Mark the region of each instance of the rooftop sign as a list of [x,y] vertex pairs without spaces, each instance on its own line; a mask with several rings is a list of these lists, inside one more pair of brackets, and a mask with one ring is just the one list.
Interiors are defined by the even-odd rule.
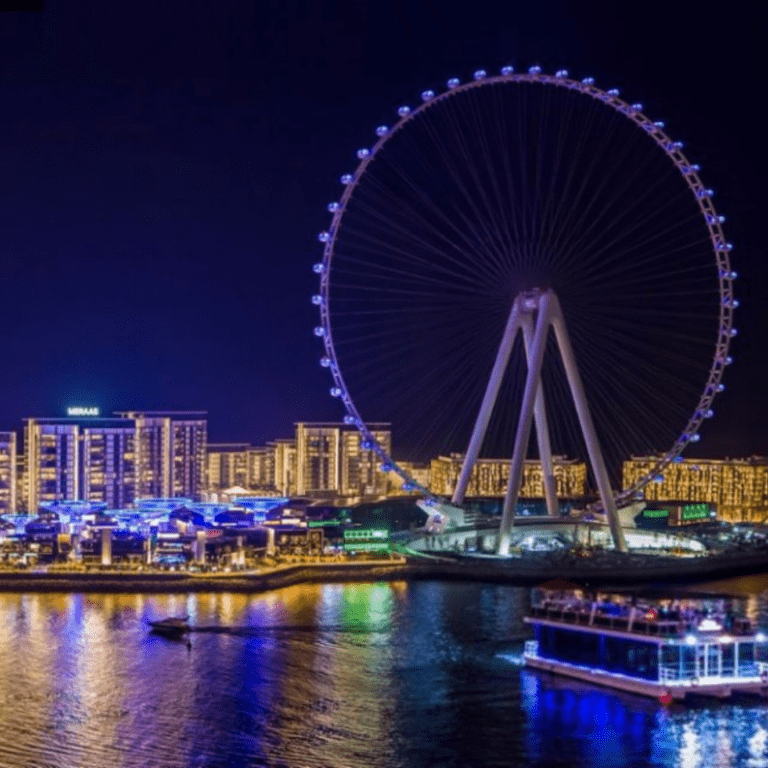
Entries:
[[99,417],[99,407],[78,407],[67,407],[67,416],[72,417]]

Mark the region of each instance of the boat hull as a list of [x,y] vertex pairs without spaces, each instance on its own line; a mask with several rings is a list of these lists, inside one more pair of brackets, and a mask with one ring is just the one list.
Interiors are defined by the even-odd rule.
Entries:
[[616,689],[657,699],[667,694],[673,700],[682,701],[688,697],[703,696],[718,698],[729,698],[735,694],[768,697],[768,682],[759,677],[751,678],[702,678],[697,681],[692,680],[661,682],[636,678],[595,669],[581,667],[557,660],[524,654],[524,665],[529,668],[569,677],[593,684]]

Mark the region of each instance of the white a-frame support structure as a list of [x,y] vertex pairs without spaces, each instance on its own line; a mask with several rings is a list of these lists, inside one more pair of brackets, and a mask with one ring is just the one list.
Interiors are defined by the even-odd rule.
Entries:
[[552,290],[519,293],[513,304],[475,425],[452,499],[453,504],[462,504],[498,395],[518,331],[522,331],[528,369],[513,451],[497,546],[497,554],[508,555],[511,530],[523,475],[524,463],[532,425],[535,421],[547,508],[550,515],[558,515],[558,507],[548,426],[541,377],[541,372],[549,329],[553,329],[562,360],[604,511],[607,515],[615,547],[622,552],[627,550],[605,464],[586,399],[581,379],[558,299]]

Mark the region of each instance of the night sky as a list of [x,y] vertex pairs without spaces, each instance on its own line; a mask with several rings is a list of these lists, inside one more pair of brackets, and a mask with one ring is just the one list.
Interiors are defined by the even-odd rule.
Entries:
[[370,143],[374,126],[391,121],[399,103],[415,103],[424,87],[442,88],[448,76],[467,78],[479,67],[542,65],[548,72],[562,67],[645,104],[646,115],[665,120],[671,135],[685,141],[689,157],[703,166],[702,179],[717,191],[717,209],[726,215],[740,305],[726,392],[716,400],[717,418],[696,450],[705,455],[767,455],[768,415],[765,376],[768,366],[765,121],[765,12],[753,3],[720,4],[715,14],[700,4],[542,1],[537,3],[313,2],[103,2],[46,0],[44,12],[0,14],[0,334],[0,429],[18,429],[26,416],[62,415],[67,405],[97,405],[105,412],[130,409],[207,409],[210,440],[260,442],[291,435],[294,420],[340,420],[340,405],[328,396],[330,378],[316,363],[323,351],[312,333],[317,314],[309,299],[317,285],[310,266],[322,254],[316,235],[328,222],[325,205],[339,196],[338,176],[354,168],[354,150]]

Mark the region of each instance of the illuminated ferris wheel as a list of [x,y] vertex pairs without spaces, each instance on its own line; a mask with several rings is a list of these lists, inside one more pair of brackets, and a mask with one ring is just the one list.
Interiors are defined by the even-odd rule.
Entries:
[[[395,123],[376,127],[374,143],[357,151],[357,167],[340,178],[344,194],[329,206],[331,225],[318,236],[324,247],[322,259],[314,265],[321,287],[312,300],[321,312],[315,332],[326,348],[320,363],[333,375],[332,393],[346,409],[345,422],[356,425],[386,472],[398,473],[409,488],[430,496],[377,442],[365,422],[392,422],[394,443],[410,461],[424,461],[437,455],[464,454],[464,481],[478,457],[526,457],[534,423],[540,459],[559,454],[589,458],[593,482],[617,504],[632,497],[697,438],[701,425],[712,416],[733,335],[734,277],[720,217],[695,165],[659,123],[646,117],[641,104],[624,102],[617,89],[601,90],[590,77],[576,81],[564,69],[550,75],[535,66],[520,74],[508,65],[496,76],[479,69],[468,82],[450,79],[444,92],[423,91],[419,106],[400,106]],[[656,465],[631,487],[621,488],[621,462],[633,455],[659,455]]]

